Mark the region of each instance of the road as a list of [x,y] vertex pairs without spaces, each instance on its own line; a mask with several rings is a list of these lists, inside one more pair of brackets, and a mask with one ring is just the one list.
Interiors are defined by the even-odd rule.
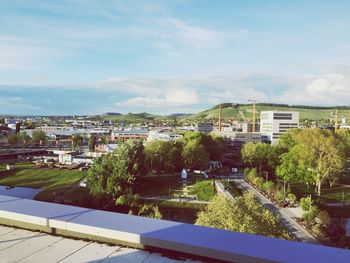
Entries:
[[291,233],[294,234],[299,241],[311,243],[318,243],[318,241],[312,236],[295,221],[291,218],[295,215],[286,208],[281,208],[276,206],[267,198],[247,183],[242,179],[234,179],[234,181],[240,185],[244,189],[251,193],[267,208],[271,211],[279,215],[281,223],[286,226]]

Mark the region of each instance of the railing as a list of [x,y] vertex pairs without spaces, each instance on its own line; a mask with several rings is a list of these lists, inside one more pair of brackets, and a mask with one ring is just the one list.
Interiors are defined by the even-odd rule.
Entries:
[[134,216],[123,214],[90,209],[18,198],[5,196],[0,196],[0,223],[13,226],[38,230],[75,237],[120,244],[146,249],[151,248],[202,257],[216,261],[220,260],[232,262],[341,262],[350,262],[350,251],[346,250],[305,243],[296,242],[210,228],[175,222]]

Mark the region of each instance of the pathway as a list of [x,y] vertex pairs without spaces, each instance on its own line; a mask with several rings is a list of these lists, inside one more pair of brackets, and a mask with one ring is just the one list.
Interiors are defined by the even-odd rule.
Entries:
[[150,200],[163,201],[180,202],[190,203],[201,204],[205,204],[205,205],[209,204],[209,201],[192,200],[187,198],[177,198],[161,197],[155,196],[157,197],[147,197],[141,196],[140,199],[145,200]]
[[242,179],[234,179],[235,182],[241,185],[242,188],[248,191],[254,195],[263,205],[271,211],[279,215],[282,223],[287,227],[290,232],[296,236],[299,241],[313,243],[318,243],[318,241],[296,222],[292,217],[296,217],[297,215],[287,208],[280,208],[276,206],[267,198],[246,182]]

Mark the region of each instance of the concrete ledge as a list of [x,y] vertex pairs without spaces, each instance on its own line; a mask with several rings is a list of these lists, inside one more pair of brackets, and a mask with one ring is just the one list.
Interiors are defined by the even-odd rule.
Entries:
[[350,262],[350,251],[316,245],[283,240],[216,229],[169,221],[146,218],[110,212],[83,208],[4,196],[0,196],[0,223],[78,238],[89,239],[93,240],[142,248],[152,248],[197,256],[211,259],[215,261],[246,262]]

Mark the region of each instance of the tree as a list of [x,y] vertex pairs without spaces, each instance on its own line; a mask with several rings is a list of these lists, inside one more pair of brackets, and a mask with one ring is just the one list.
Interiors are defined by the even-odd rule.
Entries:
[[8,143],[13,147],[16,145],[20,142],[20,138],[18,134],[9,134],[7,138]]
[[135,199],[135,195],[133,192],[134,185],[137,179],[145,174],[143,144],[139,141],[127,141],[120,144],[118,148],[112,153],[102,157],[96,158],[88,172],[87,183],[89,191],[93,196],[103,200],[114,201],[116,205],[126,205],[132,203]]
[[25,132],[23,132],[19,134],[19,141],[25,146],[26,146],[30,143],[31,137]]
[[42,131],[33,131],[32,135],[33,143],[35,144],[39,144],[41,145],[46,143],[47,139],[46,134]]
[[88,145],[90,153],[91,152],[95,152],[96,140],[95,135],[91,134],[90,133],[89,141]]
[[205,148],[200,142],[198,139],[193,139],[189,141],[188,141],[186,145],[184,147],[182,153],[183,161],[184,159],[184,164],[190,169],[196,168],[200,169],[204,169],[208,167],[209,163],[209,157],[207,152]]
[[242,159],[244,163],[246,163],[250,164],[250,168],[251,166],[252,168],[255,163],[256,159],[256,145],[258,144],[251,142],[245,143],[241,151]]
[[283,228],[274,214],[262,206],[259,202],[255,200],[252,194],[244,194],[243,196],[239,196],[232,200],[228,200],[224,197],[220,195],[215,196],[204,211],[200,212],[197,219],[196,224],[199,225],[235,231],[280,238],[291,239],[291,237],[285,229]]
[[76,150],[82,145],[83,141],[83,137],[81,135],[77,134],[75,135],[73,135],[72,138],[72,149],[75,151]]
[[345,153],[344,148],[340,140],[331,132],[318,129],[311,129],[309,130],[301,130],[295,137],[295,143],[288,153],[282,155],[281,164],[277,169],[277,175],[287,181],[298,180],[307,184],[311,184],[315,185],[317,194],[320,195],[321,193],[322,184],[326,182],[333,184],[343,172],[345,167]]

